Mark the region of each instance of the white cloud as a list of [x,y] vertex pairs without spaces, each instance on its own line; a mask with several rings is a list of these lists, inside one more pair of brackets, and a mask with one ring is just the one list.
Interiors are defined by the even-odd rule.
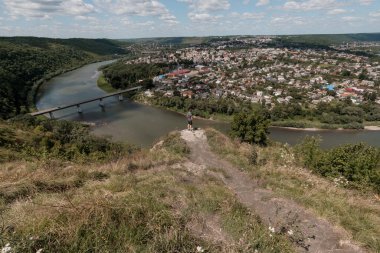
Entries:
[[309,11],[312,10],[332,9],[342,5],[342,3],[339,3],[335,0],[309,0],[305,1],[288,1],[283,5],[284,9],[291,10]]
[[232,12],[230,16],[235,18],[244,19],[254,19],[259,20],[264,18],[265,14],[266,13],[256,13],[246,12],[242,13]]
[[96,5],[100,8],[106,9],[110,12],[119,15],[126,15],[145,16],[143,17],[150,16],[158,16],[160,20],[162,20],[168,23],[178,23],[175,16],[171,14],[164,4],[156,0],[95,0]]
[[359,4],[364,5],[371,5],[372,4],[374,0],[359,0]]
[[270,23],[273,25],[278,26],[287,25],[285,26],[294,25],[305,25],[306,23],[306,21],[301,17],[286,16],[282,16],[280,17],[273,17]]
[[343,19],[341,20],[348,22],[353,22],[360,21],[362,18],[354,16],[346,16],[341,18]]
[[250,2],[250,0],[243,0],[243,4],[246,5],[248,5]]
[[270,2],[270,0],[259,0],[256,5],[257,6],[261,6],[268,5]]
[[331,9],[333,10],[329,10],[328,13],[330,15],[337,15],[347,13],[347,10],[343,9]]
[[51,18],[52,15],[65,14],[74,15],[80,15],[87,14],[95,11],[94,5],[86,3],[82,0],[4,0],[4,4],[7,10],[9,15],[13,17],[17,17],[21,16],[29,18]]
[[190,5],[191,8],[195,11],[200,12],[217,11],[221,10],[225,10],[229,9],[231,5],[229,1],[227,0],[178,0],[176,1],[183,2],[184,2]]
[[194,22],[217,22],[223,16],[219,15],[215,16],[208,13],[198,13],[190,12],[188,15],[189,19]]
[[372,12],[369,14],[371,17],[380,18],[380,10],[376,12]]

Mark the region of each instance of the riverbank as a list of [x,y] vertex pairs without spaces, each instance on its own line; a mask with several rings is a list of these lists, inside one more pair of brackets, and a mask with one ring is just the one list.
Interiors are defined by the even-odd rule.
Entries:
[[47,85],[48,82],[54,78],[64,74],[81,68],[87,65],[96,63],[104,61],[113,60],[112,58],[108,57],[105,58],[92,60],[84,62],[73,67],[61,70],[51,73],[49,73],[42,78],[36,81],[32,87],[31,91],[29,93],[28,98],[29,108],[32,112],[37,110],[36,106],[36,102],[38,98],[40,90],[43,86]]
[[[346,128],[342,125],[334,125],[324,124],[319,122],[307,121],[302,120],[300,121],[279,121],[271,122],[270,127],[273,128],[286,129],[291,130],[310,131],[339,130],[337,131],[348,130],[361,130],[376,131],[380,131],[380,122],[364,122],[362,128]],[[154,107],[186,115],[186,111],[166,107],[158,106],[153,103],[142,94],[135,97],[135,102]],[[207,118],[196,116],[193,118],[198,119],[209,120],[226,123],[231,123],[233,119],[232,115],[217,114],[213,114]],[[371,123],[376,123],[376,125],[371,125]]]
[[[343,125],[341,124],[327,124],[317,121],[313,121],[302,119],[297,119],[293,120],[272,121],[270,126],[280,128],[292,130],[311,131],[334,130],[359,130],[380,131],[380,122],[376,122],[352,123]],[[142,92],[134,97],[134,101],[138,103],[178,113],[184,115],[188,112],[181,109],[176,108],[172,108],[165,106],[161,106],[154,103],[154,98],[148,98]],[[194,118],[217,121],[217,122],[230,123],[233,121],[233,115],[227,115],[218,113],[220,114],[212,114],[208,117],[194,116]],[[118,91],[103,77],[105,76],[100,75],[97,82],[98,87],[104,91],[108,93]]]
[[99,72],[99,76],[97,81],[97,85],[99,88],[107,93],[111,93],[119,91],[118,90],[112,87],[112,86],[105,78],[102,72],[100,70]]

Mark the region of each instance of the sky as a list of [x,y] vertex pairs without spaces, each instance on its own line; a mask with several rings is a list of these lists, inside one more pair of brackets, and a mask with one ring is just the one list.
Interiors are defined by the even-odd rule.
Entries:
[[116,39],[131,38],[190,36],[255,35],[313,34],[355,33],[380,32],[380,0],[0,0],[0,36],[32,36],[62,38],[82,37],[87,38],[112,38]]

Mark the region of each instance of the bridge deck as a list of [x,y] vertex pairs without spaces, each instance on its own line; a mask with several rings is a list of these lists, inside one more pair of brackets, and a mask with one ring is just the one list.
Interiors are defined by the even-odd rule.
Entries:
[[79,106],[79,105],[88,103],[106,98],[122,94],[128,92],[140,89],[143,87],[141,86],[137,86],[139,87],[136,87],[120,91],[112,93],[106,95],[91,99],[89,99],[74,103],[67,105],[60,106],[43,110],[36,112],[30,113],[30,115],[35,116],[37,116],[65,109],[72,107]]

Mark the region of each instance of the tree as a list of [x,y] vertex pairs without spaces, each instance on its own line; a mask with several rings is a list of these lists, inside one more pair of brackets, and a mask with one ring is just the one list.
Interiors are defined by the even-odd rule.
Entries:
[[269,122],[269,114],[264,111],[256,111],[252,112],[242,112],[236,115],[233,120],[231,127],[232,131],[231,130],[231,135],[240,139],[241,141],[246,142],[253,144],[266,145],[268,140],[267,136],[269,132],[268,130]]

